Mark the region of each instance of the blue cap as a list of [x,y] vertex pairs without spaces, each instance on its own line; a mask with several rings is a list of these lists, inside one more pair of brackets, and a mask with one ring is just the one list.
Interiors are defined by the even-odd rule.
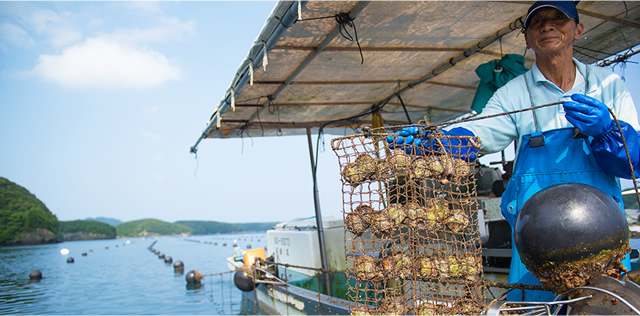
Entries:
[[557,9],[564,13],[570,20],[575,18],[577,23],[579,23],[579,19],[577,9],[575,3],[572,1],[537,1],[529,8],[528,13],[525,20],[524,27],[525,29],[528,28],[531,17],[540,9],[547,7],[549,7]]

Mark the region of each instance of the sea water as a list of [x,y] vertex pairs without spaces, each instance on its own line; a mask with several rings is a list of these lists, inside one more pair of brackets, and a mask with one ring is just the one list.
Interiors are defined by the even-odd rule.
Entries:
[[[0,314],[131,315],[222,315],[253,314],[253,310],[241,310],[241,293],[233,284],[233,273],[228,273],[226,258],[233,255],[234,238],[242,249],[262,247],[266,246],[266,234],[251,234],[210,235],[179,237],[136,238],[89,241],[78,241],[44,245],[0,247]],[[197,270],[205,276],[200,284],[187,284],[185,276],[190,270]],[[30,281],[29,273],[36,269],[42,272],[43,278],[37,282]],[[172,258],[173,263],[167,263],[147,247],[151,246],[155,249]],[[184,263],[184,272],[175,272],[172,264],[179,260]],[[67,248],[70,252],[65,255],[60,252]],[[74,263],[66,263],[69,257],[74,259]]]
[[[267,244],[265,234],[238,234],[202,236],[143,238],[67,242],[47,245],[0,247],[0,314],[97,315],[225,315],[254,314],[253,306],[242,308],[241,293],[233,284],[233,276],[226,264],[226,258],[233,255],[233,240],[238,240],[238,246],[244,249],[263,247]],[[147,248],[151,247],[184,263],[184,272],[175,272],[173,267]],[[185,275],[192,270],[197,270],[206,276],[198,285],[186,284]],[[29,281],[29,273],[36,268],[42,272],[44,278],[37,282]],[[631,239],[631,246],[635,249],[640,248],[640,239]],[[62,249],[69,249],[67,256],[60,253]],[[66,263],[69,257],[74,258],[74,263]]]

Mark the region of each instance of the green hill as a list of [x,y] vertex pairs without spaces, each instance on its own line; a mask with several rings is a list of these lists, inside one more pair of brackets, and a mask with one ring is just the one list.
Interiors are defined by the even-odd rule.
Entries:
[[241,232],[248,232],[265,231],[276,225],[278,222],[256,223],[228,223],[212,221],[198,221],[192,220],[188,221],[184,220],[185,221],[177,221],[174,223],[189,227],[193,230],[193,234],[219,234]]
[[59,232],[58,234],[59,238],[65,241],[78,240],[108,239],[116,238],[116,228],[108,224],[96,221],[88,220],[77,220],[73,221],[64,221],[60,222]]
[[174,223],[170,223],[155,219],[142,219],[123,223],[116,226],[117,236],[120,237],[132,237],[155,236],[167,235],[188,234],[192,234],[192,229],[184,225]]
[[85,220],[89,221],[93,221],[105,223],[110,225],[114,227],[122,223],[123,222],[117,219],[104,217],[97,217],[95,218],[86,218]]
[[55,236],[58,231],[59,223],[55,215],[52,214],[45,205],[26,189],[19,185],[12,182],[5,178],[0,177],[0,245],[35,244],[56,242],[57,240]]

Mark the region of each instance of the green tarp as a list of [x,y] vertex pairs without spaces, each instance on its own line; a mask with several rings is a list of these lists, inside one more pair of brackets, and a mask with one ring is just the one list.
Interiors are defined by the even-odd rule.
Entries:
[[478,86],[471,108],[471,109],[480,114],[488,101],[497,89],[501,87],[514,78],[524,73],[529,70],[525,66],[525,60],[522,55],[514,54],[507,54],[501,59],[496,59],[490,62],[478,66],[475,71],[481,81]]

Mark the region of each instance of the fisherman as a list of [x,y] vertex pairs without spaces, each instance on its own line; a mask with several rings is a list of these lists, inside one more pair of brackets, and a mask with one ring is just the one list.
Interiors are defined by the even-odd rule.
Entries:
[[[442,133],[452,136],[477,136],[481,141],[480,153],[500,152],[515,140],[518,148],[512,177],[502,197],[502,213],[513,229],[519,210],[529,198],[539,191],[552,185],[571,182],[591,185],[607,193],[623,208],[619,178],[631,178],[631,172],[622,137],[627,144],[634,171],[640,169],[640,140],[636,131],[640,130],[635,106],[628,90],[620,78],[609,70],[592,65],[586,65],[573,58],[573,42],[580,39],[584,29],[573,1],[537,1],[529,8],[523,30],[526,46],[534,51],[536,59],[532,69],[508,82],[491,97],[481,115],[495,117],[461,123]],[[396,137],[389,136],[386,141],[396,148],[411,143],[425,151],[432,147],[426,138],[420,138],[418,127],[412,126],[401,130]],[[524,266],[513,242],[509,283],[541,284]],[[521,291],[511,291],[507,300],[550,301],[556,297],[548,291],[526,291],[524,298]],[[463,153],[451,146],[448,150],[455,156],[474,160],[477,153],[476,148]],[[507,115],[493,115],[559,102],[565,103]],[[620,130],[610,114],[609,108],[620,122]],[[622,263],[630,270],[629,255]]]

